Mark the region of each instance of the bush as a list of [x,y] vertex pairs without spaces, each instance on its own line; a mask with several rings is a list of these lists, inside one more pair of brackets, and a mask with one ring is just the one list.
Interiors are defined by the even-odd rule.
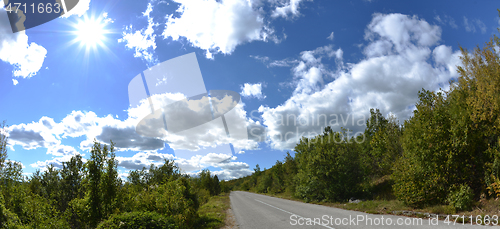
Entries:
[[196,195],[190,187],[187,179],[183,178],[169,181],[164,184],[150,187],[146,190],[136,193],[136,197],[131,200],[130,208],[134,211],[156,212],[162,215],[173,217],[179,225],[192,225],[197,217],[197,210],[199,206],[198,200]]
[[448,195],[447,201],[451,207],[452,206],[455,210],[463,211],[464,210],[470,210],[472,206],[473,202],[473,198],[474,196],[473,191],[468,185],[464,184],[462,184]]
[[120,214],[116,215],[113,215],[108,219],[102,222],[98,225],[97,229],[134,229],[169,229],[178,228],[173,218],[164,216],[158,213],[154,212],[128,212]]
[[202,205],[208,202],[210,198],[210,193],[207,189],[203,188],[202,188],[197,191],[197,196],[199,204]]
[[11,212],[7,209],[5,208],[3,195],[0,192],[0,229],[9,228],[26,228],[22,226],[22,224],[17,215]]

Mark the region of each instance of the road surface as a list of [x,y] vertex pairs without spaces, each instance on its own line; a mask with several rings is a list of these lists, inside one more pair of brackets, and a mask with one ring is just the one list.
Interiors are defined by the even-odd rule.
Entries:
[[277,198],[248,192],[234,191],[230,195],[231,207],[233,211],[240,229],[257,229],[306,228],[317,229],[348,228],[364,229],[373,228],[413,228],[430,229],[453,228],[490,228],[492,227],[473,225],[463,225],[457,222],[454,226],[452,221],[449,226],[443,220],[429,219],[424,219],[390,215],[377,215],[360,212],[346,210],[324,206],[305,203]]

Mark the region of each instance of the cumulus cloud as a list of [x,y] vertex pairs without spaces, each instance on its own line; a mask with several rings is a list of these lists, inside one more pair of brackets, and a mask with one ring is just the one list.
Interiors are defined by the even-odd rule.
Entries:
[[[249,168],[249,166],[247,163],[234,161],[237,157],[225,154],[214,153],[210,153],[204,156],[197,155],[188,160],[178,160],[177,162],[180,167],[185,171],[189,172],[193,172],[200,169],[209,166],[222,169],[221,170],[211,172],[218,176],[220,180],[226,180],[238,178],[252,174],[252,172]],[[194,175],[199,173],[191,173]]]
[[7,136],[10,138],[8,143],[12,150],[14,150],[13,146],[18,145],[22,146],[26,150],[36,149],[40,147],[45,148],[55,146],[60,144],[60,141],[56,135],[50,131],[50,130],[47,126],[43,125],[43,121],[48,119],[47,117],[43,117],[39,122],[34,122],[26,124],[13,125],[7,128]]
[[317,49],[310,51],[305,51],[301,52],[300,61],[299,59],[298,63],[292,70],[295,79],[295,83],[297,86],[293,94],[305,93],[303,94],[308,94],[321,88],[324,86],[324,78],[328,76],[332,77],[333,73],[326,68],[322,62],[322,59],[326,57],[329,59],[334,57],[338,64],[342,63],[343,56],[343,52],[341,48],[335,50],[331,44],[327,46],[319,47]]
[[145,12],[143,12],[143,16],[148,19],[148,23],[147,28],[139,30],[134,30],[132,25],[127,26],[123,33],[123,37],[117,41],[126,43],[127,48],[135,50],[134,57],[138,57],[143,59],[148,62],[153,63],[157,62],[155,58],[153,57],[153,53],[156,48],[156,44],[155,40],[156,38],[156,34],[154,34],[154,28],[158,26],[158,23],[154,23],[151,14],[153,7],[151,3],[148,3],[148,6]]
[[[262,106],[258,109],[262,116],[262,123],[268,127],[267,134],[268,143],[274,148],[281,149],[292,149],[302,136],[311,137],[321,133],[325,126],[330,126],[337,131],[342,127],[350,129],[350,136],[363,131],[368,117],[370,108],[378,108],[385,114],[391,112],[401,119],[405,119],[411,116],[413,110],[412,106],[417,100],[417,92],[423,88],[436,90],[440,87],[446,87],[448,80],[452,77],[456,77],[456,67],[460,62],[459,51],[452,52],[451,47],[440,45],[436,47],[441,38],[441,29],[418,18],[400,14],[374,14],[371,23],[367,26],[364,39],[368,42],[363,51],[365,58],[357,63],[344,64],[337,59],[342,56],[341,48],[336,51],[330,47],[321,47],[315,50],[302,52],[298,64],[291,68],[296,84],[296,88],[292,96],[282,104],[273,108]],[[335,56],[336,69],[326,64],[329,58]]]
[[163,164],[165,159],[166,160],[174,160],[175,158],[173,155],[169,154],[165,154],[154,152],[140,152],[130,157],[117,156],[116,159],[118,162],[118,166],[122,167],[126,169],[135,170],[139,170],[143,168],[144,167],[148,168],[152,164],[159,166]]
[[248,169],[240,169],[238,170],[227,170],[213,171],[212,173],[218,176],[219,180],[227,180],[236,179],[247,176],[251,175],[253,172],[252,170]]
[[272,17],[282,17],[287,18],[292,17],[292,18],[300,15],[299,11],[300,3],[304,1],[302,0],[273,0],[271,1],[278,5],[272,13]]
[[257,41],[266,41],[269,39],[276,39],[273,36],[274,31],[264,21],[264,17],[261,11],[258,7],[258,1],[242,0],[207,1],[201,0],[173,0],[180,4],[178,11],[179,16],[169,15],[163,35],[165,39],[170,37],[174,40],[179,40],[182,36],[195,47],[205,50],[207,58],[212,58],[215,53],[231,54],[238,45],[248,42]]
[[[42,66],[47,53],[47,50],[43,47],[33,42],[29,43],[28,41],[28,37],[24,31],[13,33],[9,21],[7,14],[4,8],[0,8],[0,60],[1,60],[14,66],[13,76],[18,77],[29,78],[37,74]],[[14,85],[16,85],[18,81],[17,80],[13,81]]]
[[258,83],[254,84],[245,83],[242,87],[241,85],[241,95],[245,97],[254,97],[259,99],[263,99],[267,97],[262,93],[262,83]]
[[[236,152],[249,148],[256,149],[258,141],[245,135],[245,139],[237,134],[243,132],[247,135],[247,124],[234,126],[230,124],[236,120],[245,120],[246,114],[241,103],[237,104],[233,112],[224,112],[226,102],[225,98],[220,99],[216,96],[213,101],[216,105],[214,110],[215,114],[224,113],[231,137],[227,136],[224,125],[220,122],[210,122],[194,129],[172,134],[163,139],[139,135],[136,131],[136,126],[140,119],[141,110],[150,110],[147,106],[128,109],[129,118],[125,120],[120,120],[110,115],[99,117],[93,112],[73,111],[59,122],[55,122],[52,118],[43,117],[37,122],[9,126],[6,133],[9,138],[9,146],[20,145],[25,149],[47,148],[47,154],[56,157],[49,160],[32,163],[32,167],[42,169],[46,166],[52,164],[57,167],[61,167],[63,161],[68,161],[72,156],[79,154],[77,150],[70,146],[61,145],[61,140],[67,138],[74,138],[84,136],[85,140],[80,143],[80,150],[85,151],[90,150],[94,139],[102,143],[109,144],[110,139],[115,143],[115,147],[118,152],[131,150],[140,152],[131,157],[118,156],[119,166],[128,169],[140,169],[151,164],[160,165],[164,159],[174,160],[185,171],[195,171],[210,166],[218,167],[225,170],[242,170],[248,165],[232,161],[237,159],[227,150],[221,150],[220,145],[233,143]],[[175,150],[176,156],[158,153],[159,150],[164,148],[166,139],[170,147]],[[170,101],[168,96],[157,95],[153,100],[164,100],[159,103]],[[193,152],[194,156],[187,158],[183,157],[182,150]],[[249,120],[249,125],[253,125],[257,128],[263,128],[259,123]]]

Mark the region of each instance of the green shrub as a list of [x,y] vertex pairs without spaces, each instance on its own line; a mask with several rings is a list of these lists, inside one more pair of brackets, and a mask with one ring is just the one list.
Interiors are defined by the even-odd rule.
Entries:
[[26,228],[22,226],[22,224],[17,215],[11,212],[7,209],[5,208],[3,195],[0,192],[0,229],[15,228]]
[[474,196],[473,191],[468,185],[464,184],[462,184],[448,195],[447,201],[449,204],[451,206],[457,210],[461,211],[466,210],[470,210],[472,206],[473,202],[473,198]]
[[207,189],[203,188],[202,188],[197,191],[197,193],[198,201],[200,205],[202,205],[206,203],[207,203],[210,198],[210,193]]
[[179,228],[175,224],[174,218],[164,216],[158,213],[154,212],[128,212],[120,214],[116,215],[113,215],[108,219],[102,222],[98,225],[97,229],[159,229],[170,229]]
[[135,211],[156,212],[162,215],[173,217],[179,225],[192,225],[196,219],[197,215],[197,210],[199,206],[198,200],[196,195],[190,187],[188,180],[184,178],[181,178],[176,180],[172,180],[160,185],[150,186],[147,190],[141,191],[132,199],[129,207]]

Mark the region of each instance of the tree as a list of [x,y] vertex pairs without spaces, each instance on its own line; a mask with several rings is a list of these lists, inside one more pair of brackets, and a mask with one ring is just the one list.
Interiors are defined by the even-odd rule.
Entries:
[[6,129],[5,122],[4,120],[2,124],[0,124],[0,171],[5,167],[5,163],[7,158],[7,142]]
[[214,175],[213,180],[212,178],[214,193],[214,195],[219,195],[221,192],[221,187],[220,182],[217,175]]
[[114,144],[111,140],[108,157],[107,156],[106,161],[105,172],[102,185],[103,187],[103,213],[106,218],[112,213],[114,208],[116,204],[116,199],[118,188],[121,184],[121,180],[118,178],[117,161],[115,158],[114,148]]
[[353,142],[353,139],[346,139],[346,131],[344,128],[342,132],[332,132],[317,136],[311,139],[302,138],[295,148],[298,171],[296,178],[297,185],[295,195],[307,201],[344,201],[349,198],[360,194],[360,188],[359,184],[363,181],[364,177],[359,158],[359,145],[348,142]]
[[378,176],[390,175],[394,166],[397,161],[401,156],[403,152],[400,140],[402,135],[402,129],[399,124],[395,116],[390,116],[388,120],[384,119],[384,125],[378,128],[378,130],[371,136],[370,143],[369,141],[371,150],[369,152],[371,164],[371,168],[370,174]]
[[80,154],[74,156],[67,162],[63,162],[63,167],[60,171],[61,177],[61,181],[62,199],[61,203],[62,207],[61,211],[63,211],[67,208],[70,201],[76,198],[83,198],[83,191],[82,184],[83,174],[80,172],[83,171],[83,162]]
[[116,167],[116,162],[114,158],[114,147],[112,141],[110,148],[106,145],[102,145],[94,139],[94,144],[90,152],[91,154],[90,158],[85,166],[87,167],[88,173],[87,180],[88,178],[88,189],[89,207],[90,225],[94,227],[98,224],[103,217],[109,215],[111,212],[113,200],[116,196],[116,186],[118,185]]
[[439,93],[423,90],[419,95],[420,100],[416,105],[416,109],[413,116],[410,120],[405,121],[405,130],[402,141],[404,152],[401,160],[394,174],[395,182],[395,193],[397,197],[408,205],[417,206],[440,203],[444,200],[449,185],[447,181],[446,174],[447,170],[445,164],[447,160],[446,152],[452,148],[449,139],[450,119],[448,105],[444,95]]

